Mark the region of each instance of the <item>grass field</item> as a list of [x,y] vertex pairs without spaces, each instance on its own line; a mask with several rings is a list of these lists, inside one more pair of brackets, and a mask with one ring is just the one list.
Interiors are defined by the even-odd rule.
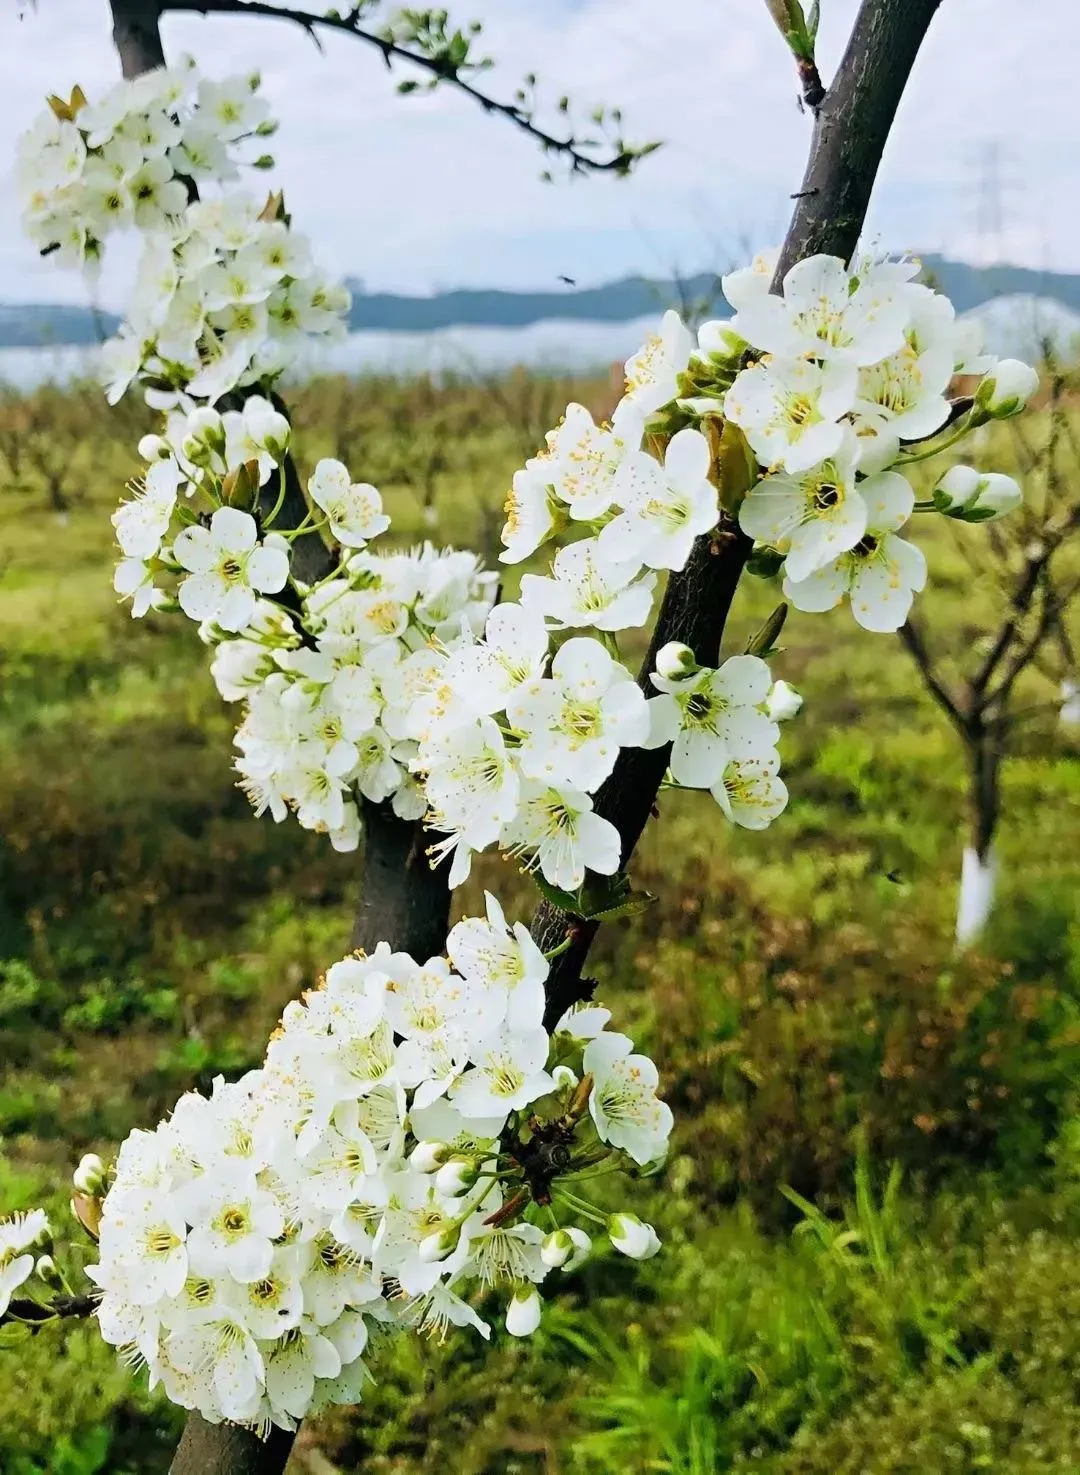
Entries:
[[[806,707],[782,738],[790,810],[764,835],[728,828],[715,807],[690,794],[666,798],[641,850],[634,878],[661,898],[644,917],[605,928],[595,953],[600,992],[659,1063],[678,1124],[667,1175],[637,1188],[666,1245],[643,1267],[598,1257],[548,1310],[536,1339],[390,1344],[377,1356],[369,1401],[304,1429],[294,1468],[385,1475],[595,1475],[615,1471],[700,1475],[746,1469],[777,1475],[1027,1475],[1080,1470],[1080,851],[1080,744],[1045,714],[1024,725],[1005,773],[1001,902],[982,950],[957,959],[951,939],[966,804],[963,756],[894,637],[866,635],[843,613],[790,619],[775,670],[806,693]],[[360,866],[296,826],[254,821],[230,774],[231,713],[217,699],[191,626],[177,618],[132,622],[112,596],[109,518],[137,431],[56,395],[43,440],[63,472],[61,513],[41,458],[0,472],[0,823],[0,1209],[46,1203],[62,1216],[72,1162],[157,1119],[183,1089],[256,1064],[281,1006],[345,949]],[[491,550],[505,481],[565,400],[568,389],[516,377],[487,392],[461,387],[331,383],[303,391],[297,409],[302,461],[345,452],[356,474],[380,483],[403,542],[425,535]],[[179,1419],[86,1328],[21,1341],[13,1328],[0,1334],[0,1473],[164,1472]],[[991,600],[937,521],[920,534],[935,573],[920,610],[947,645],[960,652],[974,640]],[[487,884],[520,916],[533,905],[527,884],[494,858],[478,867],[459,904],[471,912]],[[776,587],[748,580],[728,640],[735,652],[778,599]],[[605,404],[603,383],[573,389]],[[11,397],[0,406],[5,426],[21,411]]]

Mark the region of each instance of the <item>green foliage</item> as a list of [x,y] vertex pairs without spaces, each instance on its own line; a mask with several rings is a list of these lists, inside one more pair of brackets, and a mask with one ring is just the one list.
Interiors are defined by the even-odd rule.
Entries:
[[[659,1060],[678,1126],[667,1175],[632,1186],[666,1242],[662,1255],[638,1267],[609,1253],[556,1284],[537,1339],[390,1340],[372,1354],[375,1382],[362,1409],[314,1420],[309,1434],[336,1467],[363,1475],[652,1475],[757,1470],[773,1475],[1032,1475],[1080,1468],[1080,1238],[1080,933],[1076,907],[1077,743],[1036,715],[1005,772],[1001,905],[984,952],[954,957],[951,932],[965,802],[964,759],[894,641],[860,632],[846,616],[790,612],[773,666],[808,699],[781,739],[793,805],[771,830],[750,836],[693,795],[665,794],[629,878],[657,904],[602,926],[592,961],[600,997]],[[358,864],[297,827],[253,820],[229,773],[234,712],[218,701],[190,625],[176,618],[131,622],[111,591],[109,520],[140,426],[100,416],[88,429],[79,398],[53,392],[29,411],[16,395],[0,403],[0,1171],[5,1210],[43,1201],[62,1217],[73,1160],[157,1119],[183,1090],[255,1065],[282,1007],[347,947]],[[514,375],[495,384],[322,380],[293,396],[302,470],[331,453],[382,487],[402,543],[430,537],[494,551],[507,479],[572,397],[604,413],[610,387]],[[166,1472],[179,1418],[85,1328],[0,1340],[0,1472]],[[969,643],[987,598],[946,530],[927,520],[925,537],[935,574],[921,607],[939,630]],[[41,470],[14,482],[2,426],[47,414],[82,469],[60,521]],[[535,904],[533,883],[493,856],[478,863],[461,905],[474,912],[486,885],[518,916]],[[741,652],[778,602],[768,579],[747,581],[726,648]]]

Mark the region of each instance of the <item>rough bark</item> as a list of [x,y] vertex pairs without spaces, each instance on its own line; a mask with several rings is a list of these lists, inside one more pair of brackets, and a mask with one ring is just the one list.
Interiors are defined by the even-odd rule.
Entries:
[[161,9],[160,0],[111,0],[113,23],[113,40],[120,59],[124,78],[132,79],[149,70],[163,66],[165,62],[159,24]]
[[856,247],[895,114],[921,46],[941,0],[863,0],[845,54],[817,113],[807,168],[777,268],[776,286],[790,266],[806,256],[822,252],[849,259]]
[[981,862],[990,855],[1000,813],[1000,773],[1002,754],[998,732],[989,732],[980,725],[974,728],[968,736],[968,757],[971,774],[970,820],[972,845]]
[[384,938],[396,949],[408,951],[422,961],[441,952],[445,946],[450,902],[446,865],[434,871],[427,862],[425,833],[420,823],[403,822],[394,815],[389,803],[378,805],[363,803],[363,884],[352,934],[352,947],[370,951]]
[[265,1442],[247,1430],[234,1425],[209,1423],[196,1413],[190,1413],[186,1419],[184,1432],[170,1468],[170,1475],[279,1475],[286,1467],[294,1440],[294,1435],[275,1428]]
[[[918,51],[941,0],[863,0],[845,53],[833,83],[818,110],[805,179],[780,256],[773,290],[790,266],[807,255],[822,252],[850,258],[856,247],[891,125]],[[700,663],[715,664],[732,600],[751,546],[729,519],[718,537],[699,539],[687,568],[670,578],[639,684],[648,692],[654,654],[666,642],[679,639],[692,647]],[[619,829],[626,863],[652,811],[670,752],[666,748],[652,751],[624,750],[610,779],[597,796],[595,809]],[[597,924],[575,919],[546,901],[537,910],[531,929],[542,947],[549,950],[570,935],[572,945],[552,963],[546,1018],[549,1027],[573,1002],[590,997],[592,985],[582,974]]]

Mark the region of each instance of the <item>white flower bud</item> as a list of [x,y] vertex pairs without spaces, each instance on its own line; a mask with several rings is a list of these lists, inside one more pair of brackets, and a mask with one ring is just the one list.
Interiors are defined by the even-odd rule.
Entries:
[[578,1076],[569,1066],[559,1065],[554,1068],[551,1074],[557,1090],[572,1090],[578,1085]]
[[1061,701],[1059,712],[1059,722],[1062,727],[1075,727],[1080,726],[1080,682],[1068,679],[1064,679],[1061,683],[1060,691]]
[[592,1249],[592,1239],[585,1231],[575,1226],[570,1226],[565,1231],[570,1238],[574,1246],[574,1254],[561,1266],[565,1274],[574,1270],[587,1259]]
[[540,1257],[543,1264],[549,1268],[561,1268],[572,1256],[575,1248],[573,1240],[565,1229],[557,1229],[546,1236],[540,1246]]
[[698,331],[698,345],[701,353],[710,357],[726,359],[742,352],[746,345],[740,335],[732,330],[729,323],[723,320],[711,320],[702,324]]
[[257,396],[247,403],[244,414],[247,430],[255,444],[260,445],[277,461],[282,460],[289,442],[290,426],[285,416],[274,410],[269,401]]
[[534,1333],[541,1321],[542,1303],[539,1294],[534,1286],[527,1285],[518,1287],[511,1299],[507,1310],[505,1326],[508,1332],[515,1337],[526,1337]]
[[651,1225],[643,1223],[637,1216],[627,1213],[616,1213],[608,1219],[608,1234],[614,1248],[633,1259],[642,1260],[650,1258],[657,1253],[660,1247],[660,1241]]
[[1015,359],[1003,359],[988,372],[977,389],[975,399],[976,407],[993,418],[1006,418],[1022,411],[1038,387],[1039,380],[1037,372],[1030,365]]
[[63,1281],[57,1266],[51,1255],[45,1254],[38,1259],[35,1266],[35,1273],[42,1282],[52,1288],[58,1290],[63,1289]]
[[693,675],[698,667],[693,651],[687,645],[677,642],[668,642],[657,654],[655,666],[657,674],[670,681],[683,680]]
[[418,1248],[419,1258],[426,1263],[434,1263],[446,1259],[457,1246],[461,1231],[455,1226],[430,1233],[421,1241]]
[[1022,489],[1012,477],[998,473],[981,473],[967,466],[959,465],[951,468],[941,479],[933,493],[935,507],[949,516],[972,523],[996,519],[1014,510],[1023,500]]
[[192,439],[214,450],[223,451],[225,444],[225,432],[220,414],[210,406],[202,406],[191,412],[187,419],[185,440]]
[[432,1140],[424,1140],[419,1143],[410,1156],[409,1164],[417,1172],[428,1174],[436,1172],[448,1158],[450,1150],[445,1143]]
[[479,1175],[479,1170],[475,1162],[463,1156],[456,1156],[445,1162],[435,1174],[435,1184],[438,1192],[448,1197],[456,1197],[470,1189],[475,1183]]
[[803,704],[804,699],[796,689],[783,680],[778,680],[773,685],[766,700],[765,707],[768,717],[775,722],[786,721],[796,716]]
[[170,458],[172,454],[172,449],[168,442],[162,436],[155,434],[146,434],[138,441],[138,454],[146,463]]
[[101,1158],[96,1154],[90,1153],[82,1157],[73,1174],[73,1184],[77,1191],[92,1197],[99,1197],[105,1181],[105,1168]]

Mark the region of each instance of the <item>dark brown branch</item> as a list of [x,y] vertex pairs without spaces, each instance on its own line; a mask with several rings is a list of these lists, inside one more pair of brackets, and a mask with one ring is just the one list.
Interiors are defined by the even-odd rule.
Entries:
[[149,70],[164,66],[165,60],[160,34],[159,21],[161,9],[159,0],[111,0],[113,23],[113,40],[120,59],[124,78],[132,79]]
[[[788,268],[804,256],[819,251],[850,258],[856,248],[883,150],[899,101],[939,0],[863,0],[848,46],[834,82],[818,114],[804,185],[780,256],[774,291]],[[655,652],[667,642],[679,639],[692,647],[699,661],[715,665],[732,600],[750,550],[750,542],[728,521],[718,538],[699,538],[686,569],[671,576],[638,684],[648,691]],[[624,865],[647,824],[667,765],[668,749],[648,751],[624,749],[610,778],[596,797],[595,810],[619,829]],[[582,974],[597,924],[575,919],[545,900],[535,915],[532,930],[541,947],[549,951],[569,936],[572,944],[551,964],[546,1021],[551,1026],[568,1006],[590,996],[592,985]]]
[[967,734],[967,718],[959,702],[936,672],[933,660],[919,626],[909,618],[897,633],[919,670],[928,691],[961,734]]
[[428,55],[361,26],[358,8],[339,14],[332,12],[321,14],[302,8],[275,4],[270,0],[160,0],[162,11],[188,11],[203,15],[224,14],[250,15],[282,20],[298,26],[318,44],[319,28],[350,36],[375,47],[388,65],[394,60],[405,62],[450,85],[477,103],[486,113],[501,116],[539,143],[544,151],[568,158],[575,173],[628,173],[637,158],[654,147],[619,149],[600,159],[583,150],[582,142],[571,135],[560,137],[541,128],[522,105],[498,100],[469,82],[455,63],[438,55]]
[[16,1297],[11,1300],[4,1315],[0,1317],[0,1325],[17,1322],[30,1325],[36,1328],[47,1324],[57,1317],[64,1319],[85,1319],[93,1314],[98,1304],[99,1293],[95,1291],[90,1293],[70,1295],[62,1294],[54,1296],[52,1300],[46,1303],[23,1297]]
[[845,54],[817,114],[811,150],[798,204],[781,252],[776,279],[777,285],[790,267],[805,256],[821,252],[849,258],[857,245],[883,152],[907,80],[940,0],[863,0]]

